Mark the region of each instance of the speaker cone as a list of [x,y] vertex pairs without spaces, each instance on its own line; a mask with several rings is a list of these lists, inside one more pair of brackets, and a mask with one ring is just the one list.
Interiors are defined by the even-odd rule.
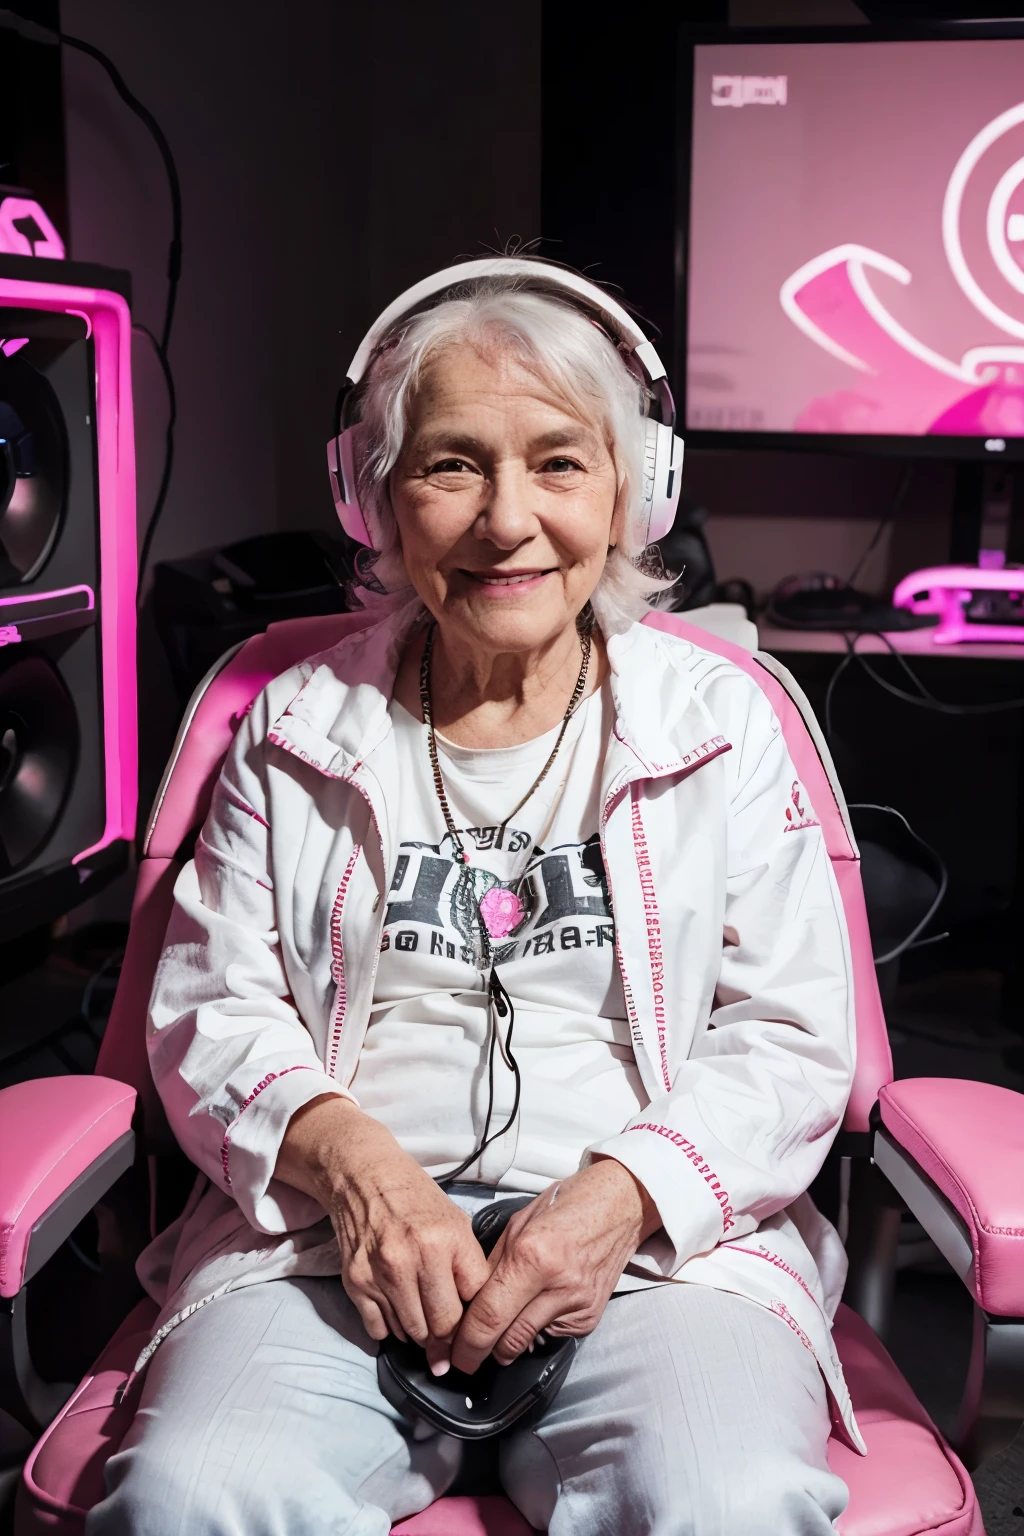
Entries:
[[0,586],[18,585],[36,576],[57,538],[65,504],[67,485],[67,447],[63,420],[55,392],[45,377],[20,354],[9,358],[0,353]]
[[25,655],[0,671],[0,877],[11,875],[37,855],[57,825],[72,780],[78,749],[77,718],[73,702],[55,667],[41,655]]

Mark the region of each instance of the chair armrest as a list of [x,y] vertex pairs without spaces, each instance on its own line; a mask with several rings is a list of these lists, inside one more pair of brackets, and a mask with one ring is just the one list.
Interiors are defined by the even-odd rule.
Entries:
[[63,1242],[102,1195],[133,1162],[134,1136],[131,1126],[136,1090],[112,1079],[96,1076],[64,1076],[32,1080],[0,1089],[0,1297],[13,1298]]
[[1024,1318],[1024,1094],[986,1083],[938,1078],[899,1080],[880,1089],[879,1100],[882,1127],[875,1136],[874,1158],[987,1314],[1009,1318]]

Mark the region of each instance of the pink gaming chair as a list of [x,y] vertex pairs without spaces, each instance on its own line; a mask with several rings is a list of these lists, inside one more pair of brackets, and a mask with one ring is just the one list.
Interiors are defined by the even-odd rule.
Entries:
[[[908,1205],[964,1280],[977,1306],[974,1354],[957,1440],[969,1462],[1011,1440],[1024,1414],[1024,1097],[994,1086],[938,1078],[892,1082],[891,1059],[872,961],[856,848],[826,749],[801,693],[779,663],[706,634],[675,616],[655,614],[646,621],[730,658],[755,679],[774,705],[801,778],[822,826],[847,914],[856,980],[858,1063],[848,1112],[829,1164],[848,1158],[850,1276],[834,1333],[869,1454],[863,1459],[833,1436],[829,1460],[850,1487],[850,1505],[838,1525],[844,1536],[985,1536],[975,1494],[964,1465],[932,1423],[869,1325],[884,1329],[902,1203]],[[147,1002],[170,908],[172,885],[206,813],[219,765],[242,713],[269,679],[367,621],[360,614],[279,623],[222,659],[193,696],[150,820],[138,876],[128,949],[96,1076],[41,1079],[0,1090],[0,1403],[40,1437],[24,1464],[16,1505],[15,1536],[80,1536],[86,1513],[103,1495],[103,1465],[125,1434],[132,1410],[121,1389],[157,1312],[149,1299],[136,1304],[78,1387],[44,1384],[33,1371],[25,1326],[26,1284],[120,1175],[145,1156],[152,1174],[175,1148],[148,1070],[144,1033]],[[495,1497],[447,1498],[393,1529],[414,1536],[528,1536],[530,1529],[508,1500]]]

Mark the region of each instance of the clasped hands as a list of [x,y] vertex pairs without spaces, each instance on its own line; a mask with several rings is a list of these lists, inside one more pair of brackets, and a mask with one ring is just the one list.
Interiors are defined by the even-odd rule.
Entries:
[[348,1101],[335,1096],[315,1100],[292,1118],[277,1165],[277,1176],[317,1198],[331,1217],[340,1248],[343,1284],[371,1338],[380,1341],[389,1333],[423,1346],[434,1374],[443,1374],[452,1365],[470,1375],[490,1353],[503,1366],[528,1349],[541,1329],[552,1335],[585,1335],[595,1328],[624,1268],[645,1238],[662,1224],[644,1187],[619,1162],[605,1157],[552,1186],[510,1218],[489,1258],[485,1256],[471,1228],[471,1221],[397,1143],[389,1131]]

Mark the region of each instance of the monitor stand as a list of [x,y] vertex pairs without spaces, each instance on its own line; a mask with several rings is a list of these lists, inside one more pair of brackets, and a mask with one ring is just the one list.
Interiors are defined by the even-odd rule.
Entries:
[[950,533],[950,564],[972,566],[983,565],[1024,564],[1024,466],[962,461],[956,464],[954,493]]

